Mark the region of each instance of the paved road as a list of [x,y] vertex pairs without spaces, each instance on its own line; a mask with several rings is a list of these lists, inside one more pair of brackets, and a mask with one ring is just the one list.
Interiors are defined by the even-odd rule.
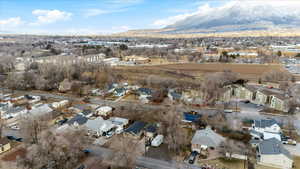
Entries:
[[[200,167],[193,165],[186,164],[182,163],[177,163],[173,161],[172,162],[155,159],[146,157],[139,157],[137,160],[137,166],[151,169],[201,169]],[[91,151],[91,155],[98,156],[104,159],[105,160],[111,160],[114,155],[114,153],[112,150],[98,146],[92,146],[89,148]]]

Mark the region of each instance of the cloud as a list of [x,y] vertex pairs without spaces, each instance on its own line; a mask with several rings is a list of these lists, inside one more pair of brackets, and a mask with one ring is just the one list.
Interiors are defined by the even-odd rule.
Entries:
[[73,14],[68,12],[57,10],[44,10],[39,9],[32,11],[32,14],[36,16],[37,17],[37,21],[30,24],[33,25],[38,25],[54,23],[60,21],[64,21],[70,19],[72,15]]
[[110,13],[110,11],[98,9],[88,9],[87,11],[86,9],[84,16],[87,17],[97,16],[100,15]]
[[2,26],[6,26],[13,27],[21,25],[23,22],[21,18],[22,17],[12,17],[7,19],[1,20],[0,21],[0,25]]
[[[198,9],[192,12],[185,12],[181,14],[172,16],[166,18],[155,20],[151,25],[158,27],[163,27],[177,23],[191,17],[198,17],[205,20],[208,19],[213,19],[213,17],[219,17],[237,9],[241,10],[246,11],[247,17],[265,17],[280,16],[278,15],[285,16],[294,16],[298,18],[300,15],[300,11],[299,7],[300,5],[300,1],[294,0],[287,0],[283,1],[277,0],[267,0],[263,1],[259,0],[233,0],[229,1],[225,1],[219,6],[212,6],[208,3],[199,6]],[[264,8],[266,10],[260,10]]]
[[11,17],[11,18],[0,20],[0,31],[5,31],[17,28],[25,23],[23,22],[25,21],[22,21],[21,17]]
[[96,9],[88,9],[83,12],[84,13],[84,17],[92,17],[105,14],[113,13],[122,12],[126,11],[125,7],[124,9],[112,9],[108,10]]

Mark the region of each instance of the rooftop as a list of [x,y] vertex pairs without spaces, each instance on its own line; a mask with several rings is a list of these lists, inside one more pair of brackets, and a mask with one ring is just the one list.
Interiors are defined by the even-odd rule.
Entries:
[[283,154],[289,158],[292,159],[292,156],[289,151],[284,148],[280,141],[279,141],[275,138],[272,138],[265,140],[260,143],[259,146],[259,152],[260,154],[271,155]]

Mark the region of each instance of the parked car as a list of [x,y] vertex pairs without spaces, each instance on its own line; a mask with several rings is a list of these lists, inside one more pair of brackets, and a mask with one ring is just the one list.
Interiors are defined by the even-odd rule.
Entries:
[[84,164],[80,165],[77,169],[85,169],[86,168]]
[[57,122],[59,126],[60,124],[60,126],[64,124],[69,120],[65,118],[64,119]]
[[107,131],[106,138],[108,138],[112,137],[115,133],[114,131],[113,131],[109,131],[108,133]]
[[9,127],[13,130],[20,130],[20,127],[18,125],[14,125]]
[[188,160],[189,165],[190,164],[194,164],[195,161],[198,154],[198,152],[194,151],[193,151],[189,157]]
[[224,113],[232,113],[234,111],[230,109],[226,109],[225,108]]
[[19,138],[14,136],[7,136],[6,135],[7,139],[15,141],[22,142],[23,140],[23,138]]

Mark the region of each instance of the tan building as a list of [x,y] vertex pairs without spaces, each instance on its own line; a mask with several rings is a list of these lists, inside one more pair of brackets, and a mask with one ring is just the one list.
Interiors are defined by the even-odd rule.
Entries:
[[132,55],[130,56],[125,56],[124,60],[126,61],[130,61],[136,64],[145,64],[150,62],[152,61],[148,58],[139,56]]
[[0,154],[10,150],[11,148],[11,146],[9,140],[5,138],[1,138],[0,141]]

